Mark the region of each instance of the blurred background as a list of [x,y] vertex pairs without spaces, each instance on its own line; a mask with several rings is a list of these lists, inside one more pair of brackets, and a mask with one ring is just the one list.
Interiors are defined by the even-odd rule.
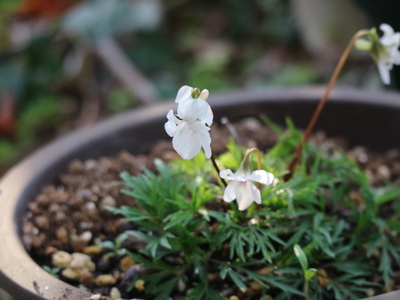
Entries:
[[[399,17],[394,13],[397,0],[231,0],[80,0],[0,0],[0,174],[35,148],[71,130],[91,125],[103,118],[125,110],[174,98],[180,86],[185,85],[208,89],[214,94],[238,89],[263,89],[283,86],[320,85],[327,82],[341,53],[353,34],[359,29],[386,22],[398,30]],[[368,54],[354,51],[337,84],[368,89],[383,89],[376,68]],[[393,84],[390,88],[396,89],[396,80],[392,80]]]

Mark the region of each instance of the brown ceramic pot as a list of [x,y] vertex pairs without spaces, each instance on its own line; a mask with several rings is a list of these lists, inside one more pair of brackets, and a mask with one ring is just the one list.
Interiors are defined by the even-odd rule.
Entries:
[[[45,185],[54,181],[58,174],[66,170],[67,163],[74,158],[85,159],[114,154],[124,150],[137,153],[160,138],[168,138],[164,130],[167,110],[177,107],[175,103],[169,102],[163,104],[127,112],[102,122],[92,127],[69,134],[38,150],[13,168],[1,179],[0,187],[0,286],[9,292],[16,300],[57,299],[69,300],[91,298],[89,294],[51,276],[32,260],[21,242],[22,220],[27,204],[40,190]],[[375,150],[382,151],[392,148],[400,148],[400,94],[393,93],[350,90],[334,90],[316,127],[325,130],[328,134],[345,136],[355,145],[363,145]],[[319,88],[295,88],[252,92],[238,92],[210,97],[209,102],[212,107],[216,121],[225,116],[234,121],[247,116],[267,115],[274,121],[283,123],[286,116],[290,116],[298,127],[305,127],[310,118],[323,91]],[[369,298],[376,300],[400,299],[400,291]]]

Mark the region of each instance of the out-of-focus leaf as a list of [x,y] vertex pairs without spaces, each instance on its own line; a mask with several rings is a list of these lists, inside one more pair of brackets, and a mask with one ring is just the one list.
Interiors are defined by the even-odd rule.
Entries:
[[111,36],[115,34],[139,30],[153,30],[158,26],[161,20],[162,12],[160,1],[154,0],[137,0],[133,1],[115,0],[94,0],[85,2],[71,10],[64,18],[62,25],[62,29],[68,33],[95,40],[101,38]]
[[294,247],[294,252],[297,258],[300,263],[304,273],[305,273],[308,268],[308,261],[306,256],[304,252],[299,245],[296,244]]

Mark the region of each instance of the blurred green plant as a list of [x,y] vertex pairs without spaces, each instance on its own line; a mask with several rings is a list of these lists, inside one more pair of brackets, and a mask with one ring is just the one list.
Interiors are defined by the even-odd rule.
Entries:
[[6,47],[7,43],[5,42],[9,40],[10,22],[9,24],[8,20],[10,16],[20,2],[20,0],[4,0],[0,1],[0,41],[2,41],[2,43],[0,43],[0,51],[4,50]]
[[17,135],[17,139],[23,144],[28,144],[32,143],[40,137],[45,138],[46,133],[55,130],[62,119],[60,100],[50,96],[46,97],[43,97],[36,100],[22,111],[21,115],[19,117],[19,126]]
[[110,92],[109,97],[107,100],[107,108],[110,113],[113,114],[125,111],[130,108],[134,106],[137,102],[133,98],[131,94],[122,89],[115,89]]
[[18,125],[15,137],[11,139],[4,137],[0,138],[0,165],[1,169],[6,169],[18,161],[20,157],[39,145],[50,140],[54,135],[55,132],[63,119],[61,111],[61,106],[58,100],[48,96],[34,101],[23,110],[20,112]]

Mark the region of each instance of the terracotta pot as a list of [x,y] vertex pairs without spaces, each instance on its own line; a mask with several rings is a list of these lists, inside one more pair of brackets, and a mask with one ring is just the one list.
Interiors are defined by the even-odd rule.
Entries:
[[[25,299],[85,299],[91,296],[51,276],[32,260],[25,250],[21,241],[21,221],[28,202],[38,193],[43,186],[54,181],[58,174],[66,170],[67,163],[74,158],[84,159],[119,153],[123,149],[137,154],[159,138],[168,138],[163,127],[168,109],[177,108],[175,103],[170,102],[155,106],[125,113],[112,118],[90,128],[72,133],[38,150],[9,171],[0,182],[0,286],[9,292],[16,300]],[[355,145],[361,145],[382,151],[392,148],[400,148],[400,94],[350,90],[337,90],[332,93],[317,127],[325,130],[328,134],[345,136]],[[275,121],[283,123],[285,116],[291,116],[297,126],[304,127],[307,123],[323,90],[318,88],[291,89],[250,92],[239,92],[211,97],[209,101],[213,109],[216,122],[223,116],[228,116],[231,121],[252,115],[265,114]],[[377,300],[400,299],[400,291],[371,298]]]

